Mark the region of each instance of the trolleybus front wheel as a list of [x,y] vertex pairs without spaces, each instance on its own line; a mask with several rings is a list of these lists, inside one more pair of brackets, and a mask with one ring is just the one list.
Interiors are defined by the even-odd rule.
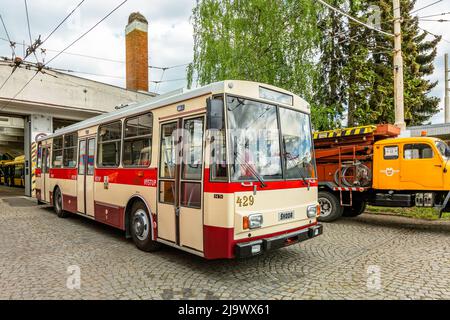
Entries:
[[343,208],[340,204],[339,200],[333,193],[326,191],[319,191],[318,196],[318,201],[321,208],[320,213],[318,220],[324,222],[330,222],[336,220],[342,216],[343,212]]
[[160,244],[152,239],[152,225],[150,217],[147,209],[145,205],[140,201],[138,201],[133,204],[130,217],[131,234],[134,242],[137,247],[141,250],[148,252],[156,251],[160,248]]

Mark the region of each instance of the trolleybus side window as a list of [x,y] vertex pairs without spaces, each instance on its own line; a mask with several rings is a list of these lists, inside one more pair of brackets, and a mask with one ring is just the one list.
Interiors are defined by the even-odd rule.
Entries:
[[39,143],[37,149],[37,163],[36,168],[38,169],[42,169],[42,147],[41,143]]
[[80,175],[84,175],[85,173],[86,167],[85,169],[86,157],[86,140],[80,140],[79,143],[79,155],[78,174]]
[[47,147],[41,149],[42,159],[42,173],[44,174],[49,172],[50,162],[50,149],[47,145]]
[[160,177],[165,180],[160,180],[160,197],[159,202],[173,204],[175,199],[175,186],[176,154],[175,156],[176,148],[176,139],[175,135],[177,128],[177,122],[165,124],[161,125],[160,158]]
[[93,175],[94,173],[94,166],[95,142],[95,138],[90,138],[92,139],[88,139],[88,148],[87,170],[87,175]]
[[210,155],[210,181],[228,181],[228,174],[226,156],[225,122],[224,107],[224,100],[223,96],[219,96],[212,99],[217,103],[221,103],[221,109],[222,124],[219,126],[223,129],[213,129],[209,128],[211,136]]
[[117,121],[99,127],[98,144],[98,150],[97,161],[99,166],[104,167],[118,167],[120,163],[121,137],[121,131],[122,125],[121,121]]
[[73,133],[69,134],[66,134],[64,137],[63,158],[63,161],[64,167],[69,168],[75,168],[77,164],[77,142],[78,140],[77,133]]
[[203,125],[204,127],[203,117],[192,119],[184,120],[183,145],[183,152],[181,182],[181,205],[186,207],[201,208],[201,183],[196,181],[200,181],[202,177],[203,161]]
[[136,117],[127,119],[125,123],[123,154],[123,165],[127,167],[138,166],[149,166],[151,157],[152,134],[153,122],[153,117],[151,113],[147,113]]
[[52,168],[61,168],[63,163],[63,137],[61,136],[60,137],[56,137],[53,139],[53,143],[52,162]]

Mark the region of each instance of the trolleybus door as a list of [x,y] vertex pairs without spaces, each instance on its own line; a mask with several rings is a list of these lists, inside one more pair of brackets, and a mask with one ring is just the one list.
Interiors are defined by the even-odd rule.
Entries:
[[42,149],[42,163],[41,182],[42,186],[41,195],[43,201],[50,202],[50,198],[49,187],[50,183],[49,179],[50,157],[50,147],[48,146],[43,146]]
[[204,116],[191,117],[161,124],[159,166],[158,186],[159,190],[158,209],[158,237],[167,240],[184,247],[203,252],[203,182]]
[[79,140],[78,174],[77,179],[77,207],[78,212],[91,216],[94,216],[94,180],[93,176],[94,172],[94,166],[95,138],[85,138]]

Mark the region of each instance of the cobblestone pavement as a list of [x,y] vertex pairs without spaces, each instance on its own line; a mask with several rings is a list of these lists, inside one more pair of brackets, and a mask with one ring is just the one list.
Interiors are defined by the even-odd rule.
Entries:
[[[23,197],[14,199],[6,197],[0,200],[0,299],[187,299],[424,299],[450,299],[450,223],[441,221],[435,222],[420,221],[397,217],[365,214],[357,218],[345,219],[325,225],[324,234],[316,239],[246,260],[235,260],[207,261],[193,255],[166,247],[155,253],[145,253],[138,250],[130,240],[126,240],[122,232],[81,217],[73,216],[67,219],[58,219],[50,208],[43,206],[29,206],[31,200]],[[79,265],[81,273],[81,289],[67,289],[67,268],[72,265]]]

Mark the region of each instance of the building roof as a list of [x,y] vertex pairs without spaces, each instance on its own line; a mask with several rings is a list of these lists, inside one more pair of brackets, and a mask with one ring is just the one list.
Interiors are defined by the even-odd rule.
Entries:
[[407,130],[409,130],[411,134],[411,136],[420,136],[424,130],[425,131],[427,132],[427,135],[434,136],[450,135],[450,123],[443,123],[441,124],[434,124],[418,126],[407,127]]

